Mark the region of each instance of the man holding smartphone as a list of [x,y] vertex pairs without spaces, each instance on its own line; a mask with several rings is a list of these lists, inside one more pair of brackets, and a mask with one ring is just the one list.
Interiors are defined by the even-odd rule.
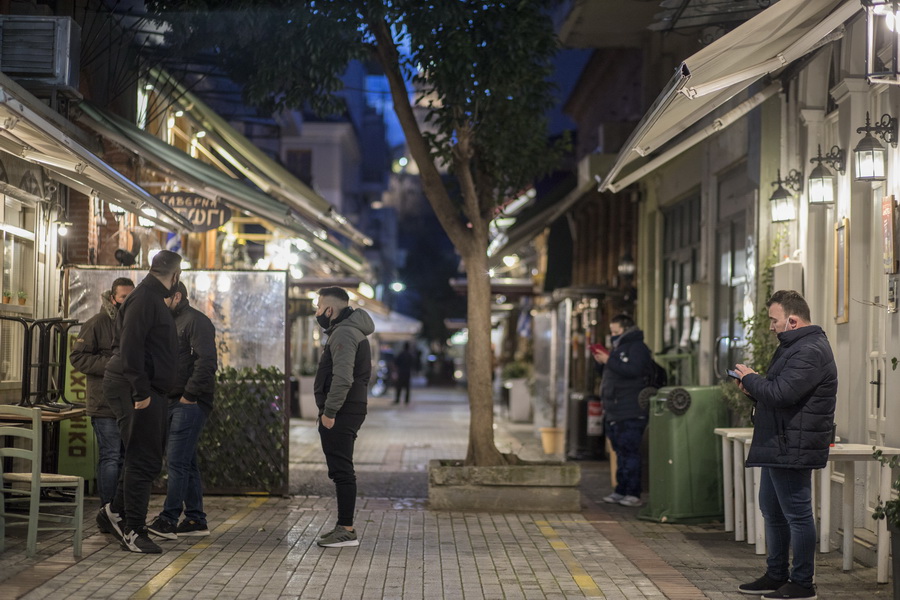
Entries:
[[[832,434],[838,382],[833,352],[822,328],[811,324],[809,305],[797,291],[779,290],[767,302],[771,330],[778,335],[779,344],[764,378],[746,365],[738,364],[734,370],[740,379],[735,383],[754,401],[752,442],[746,462],[746,467],[761,467],[759,506],[765,520],[768,553],[766,573],[756,581],[738,586],[741,593],[759,595],[766,599],[813,599],[817,598],[814,580],[816,532],[811,499],[811,470],[826,467]],[[793,565],[788,564],[791,550],[793,554]]]
[[647,412],[640,407],[638,395],[648,382],[648,374],[652,360],[651,352],[644,342],[644,335],[629,315],[621,314],[612,318],[609,325],[612,345],[611,351],[598,344],[591,347],[593,357],[598,364],[597,369],[602,378],[600,392],[605,418],[605,430],[617,458],[616,487],[612,493],[603,498],[604,502],[633,507],[642,506],[641,459],[640,449],[643,434],[647,424]]

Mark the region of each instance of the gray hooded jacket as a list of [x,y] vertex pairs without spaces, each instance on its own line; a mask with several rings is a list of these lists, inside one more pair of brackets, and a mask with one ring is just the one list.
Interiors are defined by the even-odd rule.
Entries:
[[314,392],[319,413],[334,419],[339,414],[350,414],[365,415],[367,410],[368,385],[371,373],[371,351],[367,336],[372,334],[375,329],[372,318],[363,310],[348,307],[343,310],[326,331],[328,338],[318,365],[314,386]]

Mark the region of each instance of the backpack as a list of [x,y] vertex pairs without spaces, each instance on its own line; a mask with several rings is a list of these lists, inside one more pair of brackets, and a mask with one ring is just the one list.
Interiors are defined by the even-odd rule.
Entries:
[[651,359],[648,375],[647,386],[659,389],[667,386],[668,380],[668,375],[665,368],[655,361]]

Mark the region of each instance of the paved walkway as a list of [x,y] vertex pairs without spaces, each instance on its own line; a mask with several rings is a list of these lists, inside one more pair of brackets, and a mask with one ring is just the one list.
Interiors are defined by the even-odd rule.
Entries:
[[[371,400],[370,415],[360,435],[357,456],[360,498],[357,519],[361,542],[358,548],[320,549],[313,542],[335,522],[335,507],[313,424],[295,419],[291,425],[291,497],[209,497],[206,505],[212,531],[210,537],[163,541],[163,555],[139,555],[122,551],[111,537],[97,532],[93,519],[98,502],[90,500],[83,559],[74,561],[66,534],[42,534],[34,559],[25,558],[23,534],[16,532],[0,555],[0,599],[189,598],[320,598],[475,599],[484,598],[733,599],[747,597],[735,592],[737,584],[761,575],[765,561],[748,544],[734,541],[718,524],[687,526],[638,521],[635,509],[603,504],[598,500],[610,490],[607,462],[583,462],[582,513],[458,513],[427,510],[426,464],[430,458],[461,458],[465,455],[468,412],[463,393],[455,389],[413,389],[413,405],[396,407],[384,398]],[[820,599],[857,600],[892,597],[891,585],[876,585],[874,569],[857,564],[852,572],[841,572],[841,556],[837,551],[816,557]],[[531,459],[543,456],[529,425],[511,425],[498,418],[497,445]],[[161,497],[152,498],[151,514],[161,506]]]

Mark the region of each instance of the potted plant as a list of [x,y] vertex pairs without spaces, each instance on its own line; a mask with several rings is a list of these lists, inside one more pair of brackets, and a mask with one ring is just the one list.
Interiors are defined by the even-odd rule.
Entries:
[[11,301],[12,296],[12,292],[9,290],[4,290],[2,293],[2,302],[5,303],[10,303]]
[[18,300],[18,304],[21,305],[25,305],[27,300],[27,292],[23,290],[19,290],[17,294]]
[[[886,500],[879,496],[878,501],[872,515],[875,520],[885,519],[891,537],[892,557],[892,579],[894,583],[893,594],[894,600],[900,600],[900,551],[895,550],[900,548],[900,498],[892,497]],[[873,457],[883,465],[887,465],[892,469],[900,465],[900,456],[885,457],[880,449],[873,448]],[[891,488],[896,491],[900,492],[900,477],[892,479]]]
[[513,422],[531,422],[531,395],[529,391],[528,380],[532,367],[526,362],[514,360],[506,363],[501,370],[501,376],[504,388],[509,392],[509,420]]

